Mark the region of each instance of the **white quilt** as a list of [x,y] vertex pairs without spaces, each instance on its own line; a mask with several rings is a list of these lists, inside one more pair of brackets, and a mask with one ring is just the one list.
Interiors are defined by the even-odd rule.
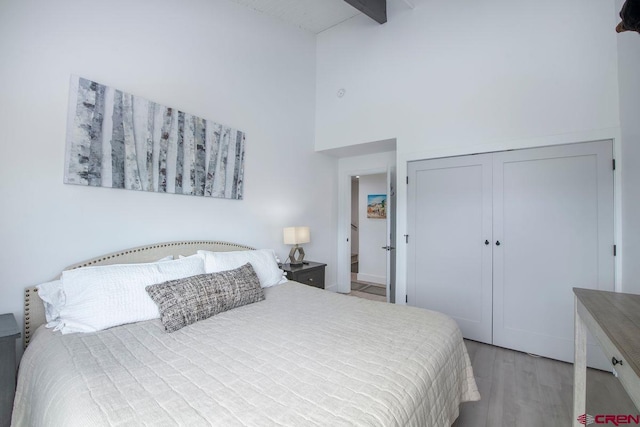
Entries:
[[455,321],[444,315],[416,308],[382,303],[336,294],[293,282],[265,289],[265,301],[238,308],[168,334],[158,319],[125,325],[94,333],[61,335],[41,327],[37,331],[21,362],[12,425],[19,426],[285,426],[450,426],[457,417],[459,403],[479,398],[468,355]]

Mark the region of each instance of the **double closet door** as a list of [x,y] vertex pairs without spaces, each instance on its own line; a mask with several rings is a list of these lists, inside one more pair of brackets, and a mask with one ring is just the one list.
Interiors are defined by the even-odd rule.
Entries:
[[[442,312],[457,320],[465,338],[566,361],[573,362],[573,287],[614,291],[614,235],[612,141],[586,143],[411,162],[408,169],[408,304]],[[594,358],[590,364],[604,367]]]

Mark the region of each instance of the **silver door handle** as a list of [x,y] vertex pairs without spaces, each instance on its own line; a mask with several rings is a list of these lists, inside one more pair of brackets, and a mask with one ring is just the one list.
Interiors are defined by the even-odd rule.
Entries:
[[383,246],[382,249],[384,249],[388,251],[394,250],[395,248],[396,247],[388,246]]

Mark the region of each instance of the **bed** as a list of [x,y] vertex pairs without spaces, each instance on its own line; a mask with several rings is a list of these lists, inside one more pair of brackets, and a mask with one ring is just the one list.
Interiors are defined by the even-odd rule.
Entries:
[[[12,426],[157,426],[161,425],[282,426],[450,426],[458,416],[460,403],[480,398],[460,330],[452,319],[440,313],[337,294],[291,281],[264,289],[264,300],[229,310],[167,334],[160,319],[131,323],[92,333],[60,334],[44,327],[44,312],[35,287],[25,290],[25,351],[20,366]],[[246,251],[250,247],[222,242],[173,242],[132,249],[100,257],[69,267],[73,269],[88,266],[150,262],[166,256],[190,255],[201,249],[212,251]]]

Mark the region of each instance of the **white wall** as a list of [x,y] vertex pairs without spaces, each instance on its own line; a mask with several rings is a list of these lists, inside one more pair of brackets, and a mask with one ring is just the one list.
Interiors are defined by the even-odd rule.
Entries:
[[[379,26],[365,17],[356,17],[320,34],[317,42],[316,95],[316,150],[326,150],[379,140],[397,138],[398,195],[397,236],[406,234],[406,163],[410,160],[612,138],[620,151],[619,126],[617,57],[615,28],[617,11],[613,0],[583,0],[520,2],[504,0],[473,1],[415,0],[416,6],[412,11],[402,2],[389,2],[389,22]],[[404,301],[406,285],[406,245],[397,244],[397,301]],[[338,98],[335,93],[340,87],[346,90],[344,97]]]
[[[0,240],[5,255],[0,258],[0,312],[15,312],[21,322],[23,287],[54,278],[66,265],[108,252],[155,242],[188,239],[213,239],[236,242],[257,247],[272,247],[284,258],[290,249],[282,243],[282,227],[302,224],[311,226],[313,241],[305,246],[308,258],[328,263],[327,286],[335,284],[336,218],[337,160],[314,152],[315,36],[224,0],[156,1],[152,2],[116,0],[86,2],[78,0],[28,1],[0,1],[0,130],[0,196]],[[62,185],[69,78],[72,73],[247,132],[244,201]]]
[[[640,38],[636,32],[627,32],[617,35],[619,88],[620,104],[620,115],[622,142],[622,219],[624,234],[623,244],[620,253],[623,259],[622,277],[623,281],[622,288],[624,292],[640,294],[640,156],[640,77]],[[617,0],[617,11],[622,7],[623,1]]]
[[386,244],[386,234],[387,224],[385,219],[375,219],[367,217],[367,211],[368,195],[373,195],[386,194],[386,185],[387,175],[385,174],[361,175],[359,181],[359,205],[358,209],[359,217],[359,263],[358,280],[376,283],[386,285],[386,252],[382,249]]
[[[389,21],[381,26],[364,16],[356,17],[319,34],[317,47],[316,148],[320,150],[376,140],[398,137],[398,151],[422,151],[454,146],[468,149],[497,142],[618,127],[618,104],[616,60],[615,16],[614,0],[543,0],[532,2],[501,0],[474,1],[416,0],[416,8],[410,11],[402,1],[389,2]],[[347,89],[343,98],[336,97],[338,88]]]

